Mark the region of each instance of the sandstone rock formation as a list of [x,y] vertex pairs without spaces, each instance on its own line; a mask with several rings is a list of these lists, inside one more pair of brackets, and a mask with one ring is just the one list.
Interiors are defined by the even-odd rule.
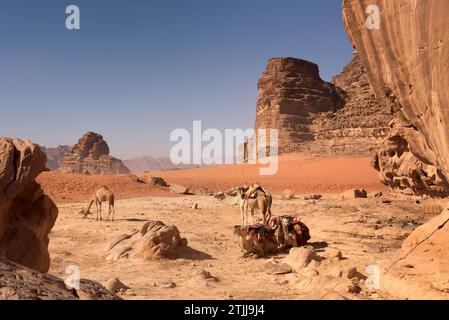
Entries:
[[47,161],[46,166],[49,170],[56,170],[59,168],[61,160],[62,160],[66,153],[70,150],[70,146],[62,145],[59,146],[55,148],[49,148],[41,146],[41,150],[45,153],[47,157]]
[[130,173],[129,169],[122,163],[122,161],[109,155],[109,148],[106,142],[100,134],[89,132],[79,139],[78,143],[71,147],[70,151],[66,153],[60,164],[60,171],[66,173],[79,173],[102,174],[126,174]]
[[381,181],[387,186],[393,190],[410,195],[429,195],[435,197],[447,197],[449,194],[449,183],[446,178],[440,170],[432,164],[423,162],[414,155],[411,150],[414,143],[421,139],[417,132],[411,128],[407,128],[398,120],[391,121],[391,129],[388,135],[380,145],[378,150],[373,160],[373,167],[380,172]]
[[76,290],[69,290],[61,279],[55,277],[47,274],[40,273],[6,260],[0,259],[0,300],[93,300],[120,300],[120,298],[107,290],[99,284],[93,281],[81,279],[80,284],[80,289]]
[[355,53],[352,60],[342,73],[334,78],[332,83],[327,83],[320,78],[317,65],[307,61],[291,58],[279,58],[271,59],[259,82],[259,96],[257,104],[255,129],[271,128],[279,130],[279,152],[283,153],[292,152],[306,152],[324,155],[367,155],[373,153],[378,143],[386,134],[388,130],[387,124],[391,119],[390,112],[382,108],[377,102],[368,82],[368,78]]
[[49,241],[48,236],[57,218],[58,210],[52,200],[44,194],[42,188],[34,179],[45,169],[46,159],[45,154],[35,145],[28,141],[10,138],[0,138],[0,256],[28,267],[43,272],[47,272],[50,264],[48,245]]
[[[412,155],[424,164],[433,166],[438,174],[447,179],[449,175],[449,77],[449,21],[447,17],[449,10],[449,2],[436,0],[432,1],[384,0],[375,1],[380,9],[380,30],[366,29],[367,7],[373,3],[368,0],[343,0],[343,18],[350,37],[360,56],[362,63],[366,67],[371,84],[377,97],[383,105],[389,106],[397,115],[405,129],[398,133],[393,144],[392,152],[409,149]],[[426,292],[436,291],[447,297],[449,270],[446,266],[449,258],[448,241],[449,234],[448,227],[449,218],[447,211],[433,221],[417,229],[404,243],[405,255],[389,269],[389,273],[406,280],[401,283],[399,290],[405,295],[423,298]],[[406,293],[404,288],[411,288]]]
[[167,226],[163,223],[159,221],[148,221],[139,229],[134,229],[127,234],[121,235],[112,241],[106,248],[106,259],[115,261],[122,258],[140,259],[147,260],[162,258],[170,258],[181,248],[187,246],[187,239],[181,237],[178,229],[174,226]]
[[343,14],[348,33],[359,53],[362,63],[366,67],[371,84],[379,101],[393,110],[408,132],[414,131],[413,140],[407,139],[411,151],[415,157],[425,164],[435,166],[447,179],[449,171],[449,129],[448,125],[449,111],[446,107],[449,101],[449,76],[448,72],[449,54],[449,34],[447,30],[448,23],[446,18],[449,8],[449,3],[442,1],[423,1],[413,2],[404,0],[394,1],[380,1],[376,3],[380,7],[380,30],[370,30],[364,25],[367,18],[366,9],[370,2],[365,1],[344,1]]

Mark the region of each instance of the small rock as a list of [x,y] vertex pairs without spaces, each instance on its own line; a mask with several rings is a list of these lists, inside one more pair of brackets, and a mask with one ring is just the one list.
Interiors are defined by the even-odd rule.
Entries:
[[219,192],[215,194],[214,197],[214,198],[219,200],[223,200],[227,197],[226,196],[223,192]]
[[383,194],[382,192],[378,192],[374,194],[374,197],[376,198],[380,198],[384,195]]
[[283,190],[281,195],[283,200],[293,200],[295,197],[294,193],[289,189],[285,189],[287,190]]
[[175,185],[170,185],[170,189],[172,193],[173,192],[179,194],[187,194],[188,192],[188,188],[184,187],[184,186],[173,184]]
[[304,200],[318,200],[322,198],[322,195],[314,194],[316,195],[312,195],[306,196],[305,195]]
[[194,203],[196,204],[193,204],[192,209],[197,210],[199,209],[199,207],[198,203]]
[[150,185],[165,187],[167,187],[169,186],[165,180],[161,177],[150,177],[149,182]]
[[124,292],[130,288],[124,284],[117,278],[110,278],[105,284],[105,288],[114,293],[120,292]]
[[362,189],[352,189],[343,193],[342,199],[343,198],[349,198],[347,199],[356,198],[367,198],[368,196],[368,194],[366,190]]
[[208,281],[219,282],[219,278],[212,276],[210,272],[203,270],[202,270],[198,272],[198,275],[200,279]]
[[166,288],[171,289],[169,288],[174,288],[176,287],[176,283],[172,281],[168,281],[166,282],[165,282],[161,284],[161,288]]

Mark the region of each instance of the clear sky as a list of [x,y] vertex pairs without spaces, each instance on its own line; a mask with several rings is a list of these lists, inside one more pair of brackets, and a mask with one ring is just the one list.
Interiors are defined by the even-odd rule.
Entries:
[[[296,57],[312,61],[319,65],[322,78],[329,81],[350,59],[353,51],[345,32],[341,17],[341,0],[70,0],[0,0],[0,106],[1,114],[0,135],[24,138],[46,146],[75,143],[84,132],[93,131],[103,134],[110,146],[113,155],[124,159],[144,155],[169,155],[169,133],[176,128],[192,129],[192,120],[201,120],[204,128],[249,128],[253,126],[257,96],[257,82],[269,58],[280,56]],[[70,4],[77,4],[81,12],[81,30],[70,31],[65,28],[65,9]]]

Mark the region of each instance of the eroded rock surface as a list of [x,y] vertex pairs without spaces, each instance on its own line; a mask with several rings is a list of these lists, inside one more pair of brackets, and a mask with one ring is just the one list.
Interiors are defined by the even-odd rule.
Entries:
[[80,282],[80,289],[76,290],[68,290],[63,280],[48,274],[43,274],[17,264],[0,258],[0,300],[93,300],[119,300],[120,298],[107,290],[97,282],[82,279]]
[[[405,129],[387,142],[386,153],[390,152],[391,166],[409,167],[408,161],[415,167],[421,168],[414,158],[429,166],[433,166],[431,179],[424,182],[424,187],[436,188],[435,183],[429,181],[448,178],[449,170],[449,71],[449,21],[447,17],[449,10],[449,1],[436,1],[380,0],[376,2],[380,10],[380,30],[366,29],[366,8],[373,3],[368,0],[343,0],[343,18],[350,37],[368,73],[371,85],[381,103],[390,106],[400,120]],[[389,290],[395,290],[402,296],[416,298],[424,298],[425,294],[435,297],[436,292],[447,298],[449,270],[446,266],[449,258],[447,237],[449,237],[447,211],[437,218],[414,231],[403,245],[404,255],[388,269],[388,274],[396,276],[396,281],[385,281],[386,285],[391,284]],[[406,169],[389,174],[400,176],[410,176]],[[400,154],[400,150],[410,150],[411,156]],[[379,167],[390,160],[379,158]],[[398,285],[392,286],[399,279],[405,280]],[[424,176],[428,167],[419,173]],[[423,180],[410,181],[414,184]],[[387,146],[391,142],[392,147]]]
[[412,128],[406,128],[398,119],[391,122],[391,129],[388,135],[382,142],[373,160],[373,166],[380,174],[381,181],[391,189],[409,195],[428,195],[436,197],[445,197],[449,195],[449,184],[442,171],[435,166],[429,163],[425,163],[415,156],[412,151],[414,142],[421,139],[418,133]]
[[78,143],[71,147],[70,151],[67,152],[61,161],[59,171],[66,173],[78,173],[101,174],[127,174],[131,172],[122,162],[122,161],[109,155],[109,146],[100,134],[89,132],[79,139]]
[[187,246],[187,239],[181,237],[178,229],[174,226],[167,226],[163,223],[159,221],[148,221],[139,229],[134,229],[129,233],[119,236],[110,243],[105,250],[106,254],[106,259],[114,261],[123,258],[139,259],[148,260],[162,258],[169,258],[176,254],[177,250]]
[[46,156],[37,146],[28,141],[10,138],[0,138],[0,256],[28,267],[43,272],[47,272],[50,264],[48,249],[48,235],[53,227],[58,214],[58,209],[50,198],[45,195],[41,187],[34,179],[45,169],[46,161]]

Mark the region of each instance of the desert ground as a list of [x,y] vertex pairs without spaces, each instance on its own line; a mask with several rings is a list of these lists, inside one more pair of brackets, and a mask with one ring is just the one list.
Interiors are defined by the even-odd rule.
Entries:
[[[311,299],[327,298],[368,299],[403,299],[402,295],[393,289],[399,286],[381,280],[381,289],[374,291],[367,290],[362,277],[357,284],[361,290],[354,290],[349,281],[337,273],[355,267],[362,275],[369,264],[385,268],[393,262],[403,240],[417,227],[439,214],[429,210],[441,203],[437,200],[402,196],[388,192],[378,181],[377,173],[370,166],[370,158],[314,158],[301,155],[289,155],[280,157],[279,173],[275,176],[259,177],[257,167],[249,165],[216,166],[203,168],[118,176],[64,174],[53,172],[43,172],[38,179],[45,191],[58,204],[59,216],[50,236],[51,273],[65,279],[67,265],[78,265],[82,277],[104,283],[115,276],[131,288],[120,295],[125,299]],[[279,264],[288,252],[261,258],[243,257],[237,238],[233,233],[233,226],[241,224],[239,209],[233,197],[219,200],[211,196],[197,195],[198,190],[206,188],[211,191],[227,191],[230,187],[258,181],[274,194],[273,215],[290,214],[299,216],[309,228],[312,237],[310,243],[324,260],[300,271],[273,275],[272,266]],[[105,261],[104,250],[111,239],[140,226],[147,220],[159,220],[168,225],[175,225],[188,241],[188,246],[172,259],[145,261],[126,260]],[[107,185],[116,195],[116,222],[96,221],[91,216],[86,220],[78,213],[98,185]],[[193,195],[179,195],[172,193],[166,188],[150,186],[147,182],[149,176],[161,176],[169,183],[182,184],[192,191]],[[368,199],[356,199],[347,196],[345,190],[362,188],[368,191]],[[292,200],[283,200],[280,193],[288,188],[297,196]],[[323,197],[318,200],[304,200],[304,195],[319,194]],[[343,259],[334,259],[338,250],[342,253]],[[384,196],[373,197],[380,191]],[[205,272],[211,273],[212,277],[204,276]],[[333,283],[331,292],[328,284]]]

